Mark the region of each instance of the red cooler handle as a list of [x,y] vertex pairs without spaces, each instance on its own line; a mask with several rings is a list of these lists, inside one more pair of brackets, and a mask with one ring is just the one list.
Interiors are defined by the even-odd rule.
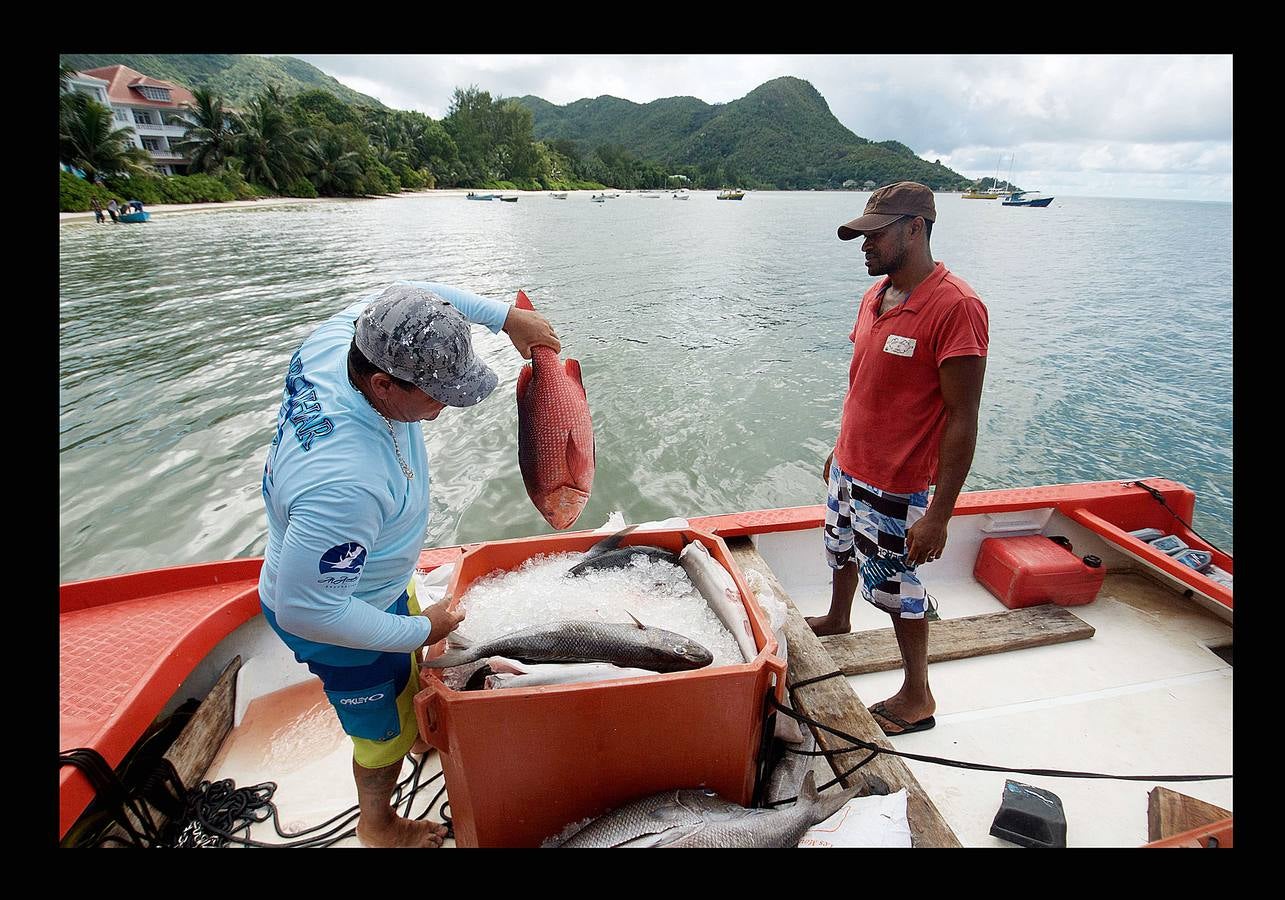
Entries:
[[764,658],[769,672],[776,675],[776,695],[778,702],[785,703],[786,687],[787,666],[786,662],[774,655],[769,654]]
[[435,689],[423,704],[425,733],[421,735],[425,740],[441,753],[445,753],[448,745],[448,739],[447,718],[442,707],[442,697]]

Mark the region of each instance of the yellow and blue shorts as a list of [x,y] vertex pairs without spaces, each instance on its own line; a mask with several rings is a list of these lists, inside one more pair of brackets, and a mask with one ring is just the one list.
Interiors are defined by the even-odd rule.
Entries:
[[[419,689],[418,670],[418,652],[385,652],[353,649],[309,641],[284,631],[276,623],[275,615],[266,606],[262,606],[264,617],[301,662],[322,680],[325,694],[335,709],[342,727],[354,742],[354,760],[365,768],[381,768],[397,762],[407,755],[419,734],[412,701]],[[414,579],[388,612],[404,615],[421,615],[414,593]]]

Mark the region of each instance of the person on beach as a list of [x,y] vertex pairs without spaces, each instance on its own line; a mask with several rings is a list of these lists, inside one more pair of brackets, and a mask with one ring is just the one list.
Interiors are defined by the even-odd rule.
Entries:
[[97,197],[91,197],[91,209],[94,213],[96,222],[100,224],[105,223],[105,218],[103,208],[101,203]]
[[439,822],[401,818],[389,804],[407,752],[427,750],[419,737],[411,699],[418,691],[418,649],[444,639],[463,619],[443,602],[419,609],[412,579],[429,520],[429,463],[420,422],[434,420],[448,407],[471,407],[486,398],[498,384],[496,374],[474,354],[469,323],[505,332],[524,359],[537,344],[561,350],[555,330],[544,316],[443,284],[402,281],[345,308],[315,329],[291,357],[276,426],[263,473],[262,492],[268,518],[268,539],[258,588],[264,617],[280,638],[318,678],[354,745],[353,770],[360,807],[357,836],[367,846],[440,847],[447,832]]
[[900,181],[873,192],[861,217],[837,228],[841,241],[861,237],[867,273],[886,276],[864,292],[850,338],[854,348],[838,438],[822,473],[829,486],[824,536],[825,552],[834,577],[828,614],[806,619],[816,635],[848,633],[852,601],[858,585],[864,599],[890,615],[903,660],[904,680],[899,692],[869,708],[888,736],[933,728],[935,703],[928,683],[926,593],[916,567],[942,557],[953,508],[972,464],[988,344],[988,312],[972,287],[932,258],[929,242],[935,217],[934,197],[928,186]]
[[116,198],[111,198],[107,206],[107,210],[111,218],[113,223],[118,223],[117,210],[120,208]]
[[128,205],[131,212],[139,212],[143,211],[143,204],[141,201],[134,199],[135,200],[130,200]]

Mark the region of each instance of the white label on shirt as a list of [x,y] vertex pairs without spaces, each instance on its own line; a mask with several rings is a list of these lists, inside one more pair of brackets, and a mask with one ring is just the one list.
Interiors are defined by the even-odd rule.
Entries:
[[888,335],[883,351],[889,353],[904,357],[912,357],[917,343],[916,339],[894,335]]

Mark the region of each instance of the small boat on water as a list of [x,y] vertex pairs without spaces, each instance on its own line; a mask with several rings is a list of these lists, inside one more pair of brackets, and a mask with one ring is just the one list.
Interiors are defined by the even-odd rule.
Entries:
[[503,202],[510,202],[515,203],[518,201],[519,197],[515,195],[513,196],[501,196],[497,198]]
[[[679,787],[667,765],[702,783],[704,759],[676,761],[668,733],[617,748],[615,727],[643,728],[678,701],[684,729],[698,729],[758,666],[785,672],[770,632],[762,632],[767,591],[788,606],[789,694],[798,712],[832,710],[826,724],[917,758],[876,757],[867,768],[910,796],[905,807],[916,846],[1012,846],[993,830],[1010,775],[943,764],[942,759],[1028,769],[1012,778],[1055,793],[1064,804],[1065,843],[1080,846],[1231,845],[1233,561],[1191,530],[1196,493],[1178,482],[1152,478],[963,493],[956,504],[943,557],[919,570],[939,611],[930,633],[930,671],[937,705],[935,728],[886,740],[863,705],[895,693],[903,677],[888,617],[856,599],[851,634],[816,639],[797,616],[825,613],[831,575],[820,552],[825,505],[688,517],[684,526],[659,523],[627,541],[704,539],[738,582],[761,649],[753,664],[597,682],[466,693],[445,688],[440,670],[422,670],[415,717],[434,751],[405,765],[398,803],[405,816],[452,820],[456,832],[445,846],[484,846],[483,828],[527,829],[517,845],[535,846],[544,835],[656,790]],[[60,837],[64,846],[96,845],[115,827],[118,843],[139,845],[114,821],[129,790],[138,792],[121,819],[149,809],[164,823],[182,804],[144,808],[156,789],[252,794],[265,816],[232,836],[266,844],[300,843],[302,830],[348,816],[326,836],[339,846],[360,846],[352,830],[351,747],[316,679],[275,636],[261,613],[257,589],[262,558],[239,558],[60,584]],[[507,569],[561,541],[588,548],[602,533],[576,532],[422,550],[418,569],[446,587],[444,575],[481,577],[501,556]],[[1205,809],[1227,814],[1200,832],[1153,833],[1148,811],[1164,775],[1209,778],[1171,785]],[[1035,559],[1057,556],[1058,574],[1036,565],[1014,568],[1033,592],[1000,591],[990,565],[1032,545]],[[571,718],[531,730],[476,712],[501,701],[521,719],[559,709]],[[187,819],[184,833],[198,846],[228,846],[220,828],[199,817]],[[182,782],[164,781],[138,761],[163,752]],[[1036,769],[1110,775],[1106,780],[1036,774]],[[820,750],[852,746],[817,728]],[[512,753],[533,740],[538,749],[514,767]],[[586,790],[548,790],[556,775]],[[851,769],[851,756],[830,756],[836,773]],[[1226,577],[1219,581],[1194,566],[1207,560]],[[487,793],[499,803],[485,820]],[[1154,780],[1110,780],[1154,773]],[[273,827],[274,806],[287,833]],[[568,743],[563,724],[581,736]]]
[[118,214],[119,222],[126,223],[142,223],[150,220],[150,213],[145,211],[135,211],[130,213]]
[[690,199],[690,193],[685,189],[676,192],[672,195],[673,199],[682,200],[686,200]]
[[1048,207],[1055,198],[1051,196],[1047,196],[1034,191],[1015,191],[1002,201],[1003,206]]
[[591,198],[591,202],[604,203],[607,198],[603,195],[593,195]]
[[741,190],[732,190],[730,189],[722,191],[717,195],[717,199],[722,200],[741,200],[745,196],[745,192]]
[[990,200],[1000,199],[1000,193],[993,191],[987,191],[973,190],[963,194],[962,199]]
[[560,192],[553,192],[549,195],[554,199],[564,200],[568,198],[568,193],[564,191]]
[[465,197],[470,200],[488,201],[500,199],[499,195],[493,194],[479,194],[470,191]]

